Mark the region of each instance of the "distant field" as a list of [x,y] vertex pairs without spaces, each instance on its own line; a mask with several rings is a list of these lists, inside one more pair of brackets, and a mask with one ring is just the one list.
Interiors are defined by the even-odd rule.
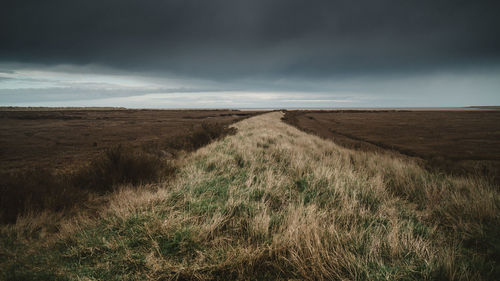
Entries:
[[443,111],[346,111],[287,111],[285,118],[287,122],[305,131],[330,139],[346,147],[367,151],[379,151],[387,149],[392,149],[409,156],[417,156],[426,160],[429,165],[453,172],[464,172],[481,171],[498,180],[500,172],[500,111]]
[[252,111],[210,110],[134,110],[99,108],[53,109],[47,108],[11,108],[6,107],[0,110],[0,169],[4,171],[11,171],[39,166],[61,169],[67,169],[86,162],[107,149],[120,144],[137,148],[142,146],[162,144],[175,137],[188,135],[199,128],[204,123],[227,125],[257,113]]

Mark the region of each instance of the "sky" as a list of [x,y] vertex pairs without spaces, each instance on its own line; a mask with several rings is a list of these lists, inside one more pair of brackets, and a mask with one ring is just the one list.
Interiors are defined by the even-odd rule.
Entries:
[[3,2],[0,12],[0,106],[115,106],[135,108],[320,108],[373,107],[426,107],[500,105],[500,1],[424,0],[329,0],[106,0],[45,0],[12,0]]

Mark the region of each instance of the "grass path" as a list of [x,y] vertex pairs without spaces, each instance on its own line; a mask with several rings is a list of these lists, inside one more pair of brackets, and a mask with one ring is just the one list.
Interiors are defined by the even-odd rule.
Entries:
[[493,280],[498,275],[500,208],[498,188],[479,178],[456,178],[427,172],[411,161],[390,156],[348,150],[314,136],[309,135],[281,122],[282,112],[274,112],[246,119],[233,125],[238,129],[236,134],[215,142],[187,156],[174,182],[161,184],[157,189],[123,189],[109,196],[109,205],[94,218],[82,217],[56,221],[56,214],[20,219],[17,225],[1,228],[0,270],[4,279],[75,280],[288,280],[421,280],[429,279],[472,280]]

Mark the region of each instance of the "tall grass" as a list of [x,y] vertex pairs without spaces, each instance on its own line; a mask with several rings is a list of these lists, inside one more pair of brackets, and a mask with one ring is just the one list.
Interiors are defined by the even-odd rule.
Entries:
[[104,194],[111,191],[118,186],[126,184],[133,185],[152,183],[171,177],[177,168],[172,161],[168,161],[155,155],[117,146],[106,151],[88,164],[72,172],[58,173],[50,169],[41,167],[12,173],[6,173],[0,176],[0,189],[2,195],[0,201],[0,223],[14,223],[19,215],[47,210],[58,212],[77,207],[88,200],[90,193]]
[[191,133],[170,138],[166,140],[165,145],[167,147],[176,150],[193,151],[221,137],[226,135],[235,133],[235,129],[230,127],[224,126],[218,123],[214,123],[202,122],[199,128],[193,129]]
[[[57,233],[43,239],[36,233],[43,233],[45,217],[22,218],[18,224],[1,228],[0,266],[4,280],[20,276],[30,280],[38,277],[98,280],[358,280],[495,280],[500,273],[498,265],[500,212],[498,187],[481,178],[458,178],[429,172],[411,161],[386,155],[347,150],[325,140],[306,134],[280,121],[281,114],[276,112],[251,118],[236,124],[237,133],[206,146],[187,156],[174,181],[155,190],[121,189],[107,196],[108,204],[95,219],[82,218],[60,221]],[[27,234],[23,233],[27,221],[36,222],[41,231],[34,229]]]
[[68,184],[66,177],[54,174],[54,172],[45,168],[35,168],[25,171],[21,171],[14,173],[4,173],[0,175],[0,189],[1,193],[0,200],[0,223],[14,223],[19,214],[43,210],[62,211],[75,205],[79,202],[86,200],[87,194],[86,190],[81,190],[72,185]]
[[72,175],[72,184],[82,189],[91,190],[101,193],[110,191],[115,187],[119,185],[128,184],[135,185],[156,182],[163,178],[171,176],[175,171],[175,167],[171,161],[167,161],[155,154],[146,153],[142,151],[136,151],[119,146],[107,150],[105,153]]

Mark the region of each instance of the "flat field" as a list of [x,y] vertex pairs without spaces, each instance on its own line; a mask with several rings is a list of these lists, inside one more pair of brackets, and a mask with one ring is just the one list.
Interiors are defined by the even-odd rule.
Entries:
[[144,146],[162,144],[176,137],[188,136],[200,128],[202,124],[213,124],[228,125],[249,116],[256,115],[256,111],[212,110],[158,110],[92,109],[51,109],[38,108],[14,111],[4,108],[0,113],[0,169],[6,172],[42,166],[54,169],[66,170],[87,162],[111,147],[121,145],[139,148]]
[[420,111],[375,110],[371,111],[361,110],[345,110],[343,111],[288,111],[285,116],[285,121],[307,132],[329,139],[333,139],[335,143],[350,148],[366,151],[380,151],[390,149],[409,156],[414,156],[424,159],[427,166],[451,172],[462,173],[480,172],[498,181],[500,173],[500,110],[482,110],[452,111],[448,110]]

